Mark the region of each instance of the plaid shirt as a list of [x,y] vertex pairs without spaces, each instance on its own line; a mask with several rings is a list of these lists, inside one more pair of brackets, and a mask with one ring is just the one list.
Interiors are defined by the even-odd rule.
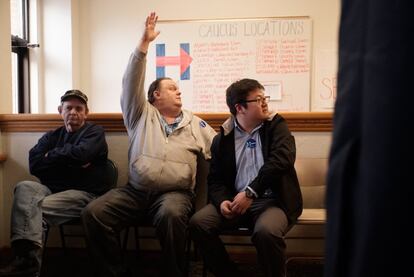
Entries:
[[179,116],[175,118],[174,122],[170,124],[169,124],[165,121],[164,117],[161,117],[161,123],[166,133],[167,137],[176,129],[183,118],[183,113],[181,112]]

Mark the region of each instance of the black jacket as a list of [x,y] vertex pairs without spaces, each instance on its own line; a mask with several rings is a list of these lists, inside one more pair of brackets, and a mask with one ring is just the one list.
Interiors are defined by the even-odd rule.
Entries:
[[[73,133],[68,133],[64,126],[52,131],[48,132],[40,138],[37,144],[29,151],[29,165],[31,174],[39,178],[41,183],[46,185],[53,193],[70,189],[77,189],[99,194],[108,189],[105,187],[104,172],[108,151],[103,128],[99,126],[89,123],[85,123],[84,127]],[[89,163],[91,164],[86,167],[82,167]],[[46,158],[45,153],[48,153]]]
[[[259,129],[261,139],[264,162],[257,176],[249,185],[253,189],[258,193],[259,197],[269,188],[273,191],[276,198],[280,206],[286,213],[290,223],[295,222],[302,212],[303,206],[302,197],[294,165],[296,154],[295,141],[289,130],[287,125],[283,117],[277,114],[270,121],[265,121],[263,126]],[[225,200],[232,200],[237,193],[235,187],[236,169],[234,128],[227,135],[222,126],[221,131],[214,139],[211,148],[212,156],[208,180],[208,189],[210,201],[220,210],[220,204]]]

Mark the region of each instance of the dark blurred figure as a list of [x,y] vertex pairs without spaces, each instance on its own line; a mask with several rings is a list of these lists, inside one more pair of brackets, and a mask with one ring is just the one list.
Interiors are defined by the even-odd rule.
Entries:
[[412,275],[407,252],[412,244],[413,229],[410,222],[412,211],[408,209],[412,194],[413,139],[414,124],[408,120],[412,117],[413,95],[412,82],[414,78],[413,65],[413,53],[414,49],[411,37],[414,33],[412,1],[396,1],[374,0],[363,1],[351,0],[343,0],[340,27],[338,87],[338,96],[335,109],[333,140],[330,156],[330,166],[328,174],[327,208],[328,214],[325,276],[334,277],[347,276],[354,277],[403,276]]

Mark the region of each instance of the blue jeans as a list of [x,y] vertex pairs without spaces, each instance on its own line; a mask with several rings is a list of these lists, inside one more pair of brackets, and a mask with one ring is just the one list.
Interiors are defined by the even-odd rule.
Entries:
[[44,223],[46,223],[50,226],[61,224],[75,218],[79,217],[82,210],[86,205],[96,197],[94,194],[78,190],[68,190],[57,193],[52,193],[49,188],[37,182],[31,181],[22,181],[17,184],[14,191],[11,219],[11,241],[22,239],[33,241],[37,245],[42,246],[43,239]]

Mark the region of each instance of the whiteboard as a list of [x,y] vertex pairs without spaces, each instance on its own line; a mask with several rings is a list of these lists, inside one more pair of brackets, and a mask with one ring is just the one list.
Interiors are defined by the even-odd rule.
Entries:
[[234,81],[243,78],[249,78],[256,79],[264,85],[267,95],[271,95],[270,108],[279,111],[299,111],[306,112],[310,110],[310,82],[312,25],[309,17],[277,17],[273,18],[243,19],[167,21],[158,21],[157,28],[161,33],[150,46],[147,57],[147,65],[146,88],[154,80],[159,77],[169,77],[178,82],[182,95],[183,107],[196,112],[229,112],[225,99],[225,90]]
[[337,50],[329,49],[318,49],[314,55],[315,59],[314,91],[312,95],[311,102],[311,111],[333,111],[337,95],[337,78],[338,58],[338,54]]

